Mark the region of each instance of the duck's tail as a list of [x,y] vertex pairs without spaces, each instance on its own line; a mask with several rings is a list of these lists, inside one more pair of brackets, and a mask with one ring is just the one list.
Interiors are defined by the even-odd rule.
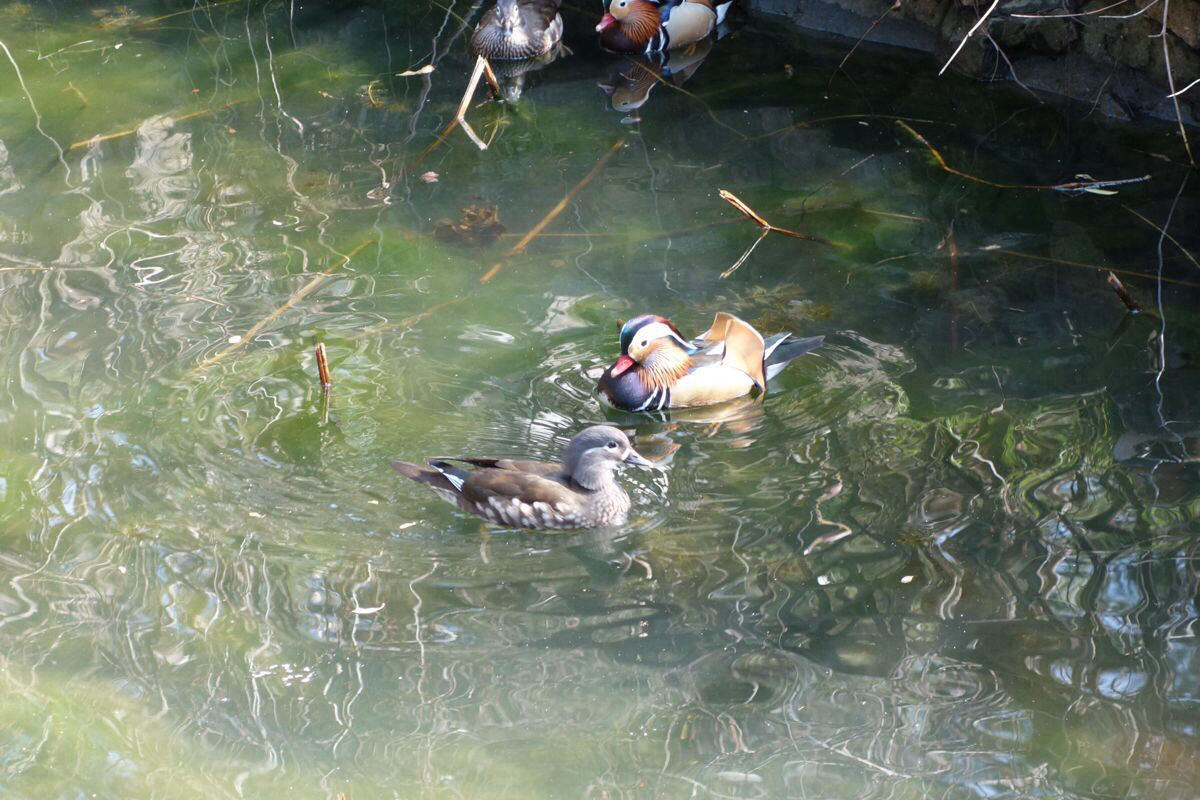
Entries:
[[725,0],[722,2],[719,0],[715,6],[716,18],[716,24],[719,25],[723,23],[733,0]]
[[765,377],[769,381],[782,371],[792,360],[811,351],[822,344],[824,340],[824,336],[818,336],[803,338],[798,338],[788,332],[771,336],[765,340],[764,357]]
[[400,474],[416,482],[427,486],[440,496],[452,502],[456,502],[460,496],[460,491],[467,474],[463,471],[442,462],[432,462],[432,468],[401,461],[393,461],[392,466]]

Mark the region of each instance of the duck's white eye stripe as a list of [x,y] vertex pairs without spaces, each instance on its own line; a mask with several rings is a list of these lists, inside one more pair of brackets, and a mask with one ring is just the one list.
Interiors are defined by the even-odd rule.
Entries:
[[672,338],[686,348],[689,344],[681,339],[678,334],[667,325],[661,322],[655,322],[642,327],[638,332],[639,338],[639,342],[664,338]]

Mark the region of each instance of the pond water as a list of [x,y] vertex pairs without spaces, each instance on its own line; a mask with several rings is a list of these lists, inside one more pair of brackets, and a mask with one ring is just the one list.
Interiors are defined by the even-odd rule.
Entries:
[[[481,88],[466,116],[486,152],[450,124],[473,67],[464,43],[478,3],[200,4],[143,1],[124,5],[0,3],[0,718],[0,794],[14,798],[810,797],[817,798],[1192,798],[1200,791],[1200,316],[1199,185],[1172,124],[1115,124],[1084,107],[937,74],[938,59],[862,46],[837,70],[853,43],[801,35],[744,14],[703,59],[660,81],[594,45],[595,3],[567,9],[569,56],[508,83],[517,103],[492,103]],[[392,472],[388,461],[454,453],[553,457],[581,426],[610,420],[661,468],[623,473],[635,505],[627,526],[568,534],[525,534],[484,525]],[[762,400],[653,418],[604,410],[591,387],[616,354],[619,321],[653,310],[696,334],[725,309],[765,330],[826,335],[826,345],[787,368]],[[759,232],[717,194],[730,190],[773,223],[830,243],[770,235],[728,276]],[[1151,177],[1106,194],[1029,189],[1078,180]],[[1130,317],[1104,280],[1115,269],[1147,313]],[[327,345],[334,389],[323,399],[313,355],[316,342]],[[459,236],[454,229],[470,207],[502,224]]]

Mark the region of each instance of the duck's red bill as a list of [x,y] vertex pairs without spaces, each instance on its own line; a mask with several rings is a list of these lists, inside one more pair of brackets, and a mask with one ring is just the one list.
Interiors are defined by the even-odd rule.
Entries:
[[610,13],[606,12],[595,28],[596,32],[603,32],[608,29],[615,26],[617,22],[616,18]]
[[637,363],[632,358],[626,355],[620,355],[610,371],[610,376],[615,378],[622,374]]

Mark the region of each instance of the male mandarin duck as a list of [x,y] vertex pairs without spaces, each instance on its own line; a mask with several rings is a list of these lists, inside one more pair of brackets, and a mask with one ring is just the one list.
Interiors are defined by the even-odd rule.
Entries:
[[732,0],[628,0],[611,0],[608,9],[596,27],[602,46],[609,50],[626,53],[651,53],[689,45],[707,37],[724,19]]
[[728,313],[720,312],[707,332],[689,342],[669,320],[657,315],[643,315],[626,322],[620,333],[621,354],[615,363],[602,374],[596,388],[616,408],[629,411],[653,411],[719,403],[743,396],[756,389],[765,393],[768,381],[780,372],[790,361],[820,345],[825,337],[796,338],[790,333],[775,334],[765,339],[751,325]]
[[470,45],[472,52],[488,59],[505,61],[531,59],[547,54],[560,43],[564,24],[558,10],[562,0],[497,0],[496,4],[483,15],[472,36]]
[[[631,506],[629,495],[615,482],[614,471],[624,464],[653,466],[635,451],[624,433],[610,426],[597,425],[586,428],[570,440],[562,464],[495,458],[457,457],[429,460],[429,468],[395,460],[392,465],[401,474],[429,487],[440,496],[467,512],[508,527],[548,530],[602,527],[623,523]],[[452,465],[451,460],[478,467],[472,471]]]

